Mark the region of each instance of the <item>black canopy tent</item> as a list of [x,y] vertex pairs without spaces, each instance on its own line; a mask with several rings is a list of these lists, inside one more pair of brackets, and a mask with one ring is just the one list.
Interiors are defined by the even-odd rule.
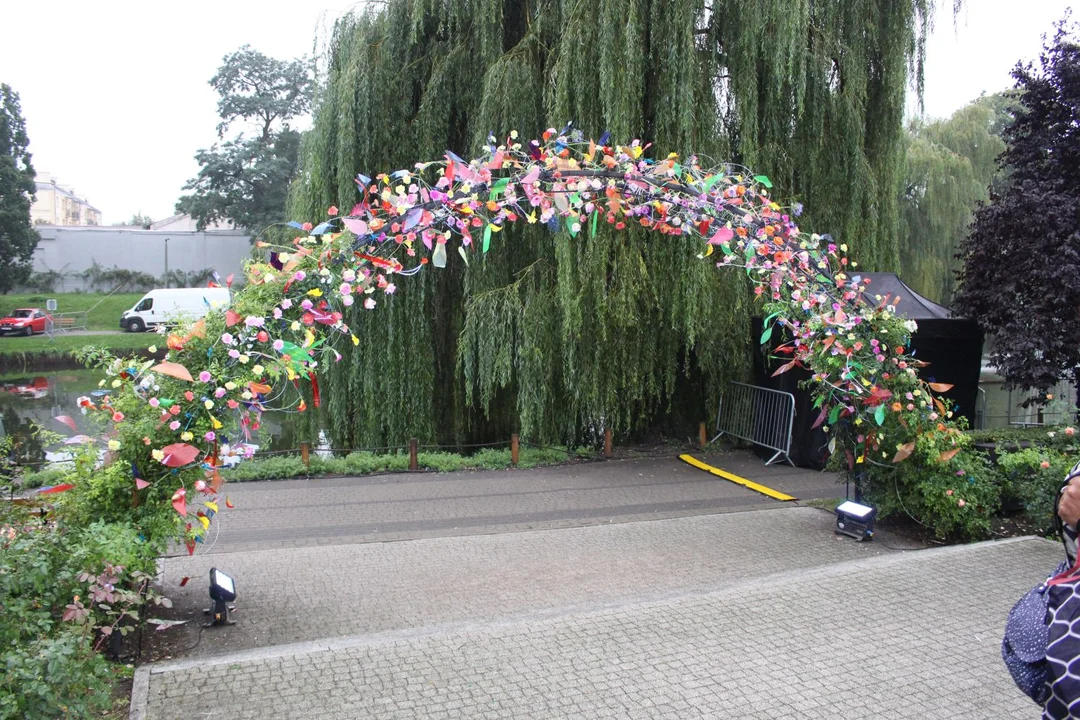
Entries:
[[[953,316],[949,310],[921,296],[909,287],[895,273],[861,273],[862,277],[871,279],[864,296],[872,302],[876,296],[892,296],[897,315],[917,321],[918,328],[912,337],[909,352],[917,359],[930,364],[918,372],[927,381],[952,384],[953,388],[943,395],[947,404],[959,415],[964,415],[973,426],[981,366],[983,335],[977,324],[972,320]],[[828,435],[819,428],[811,429],[818,413],[813,409],[810,391],[799,387],[799,383],[810,378],[808,371],[797,367],[775,378],[771,375],[787,358],[774,359],[761,346],[754,354],[755,385],[792,393],[795,399],[795,409],[790,456],[796,466],[818,469],[823,468],[827,459]],[[762,331],[762,318],[753,318],[752,337],[756,346]],[[772,348],[783,342],[777,339]]]

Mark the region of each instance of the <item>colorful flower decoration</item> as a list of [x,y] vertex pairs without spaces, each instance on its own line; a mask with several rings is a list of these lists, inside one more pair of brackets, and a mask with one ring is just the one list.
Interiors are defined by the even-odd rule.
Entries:
[[[360,201],[344,216],[333,206],[322,224],[287,223],[298,232],[291,244],[256,243],[269,257],[246,267],[247,286],[234,294],[232,305],[168,336],[166,361],[129,367],[119,360],[110,369],[117,395],[136,399],[117,409],[107,399],[97,408],[112,413],[122,457],[130,464],[139,492],[152,492],[157,482],[180,516],[189,517],[194,492],[204,500],[196,521],[185,526],[189,551],[201,541],[218,506],[220,444],[229,438],[233,447],[249,439],[266,407],[305,411],[298,383],[309,382],[314,405],[320,405],[318,369],[341,358],[336,342],[361,342],[344,321],[343,309],[358,303],[370,311],[397,288],[393,278],[448,264],[448,245],[466,264],[475,253],[488,253],[511,223],[541,224],[574,237],[595,236],[601,222],[618,230],[634,225],[699,244],[699,257],[723,267],[742,267],[765,304],[766,317],[761,342],[769,343],[777,327],[783,337],[775,352],[788,358],[777,374],[798,366],[811,370],[820,414],[816,424],[850,428],[856,443],[847,449],[852,465],[890,454],[884,440],[914,438],[921,427],[951,413],[932,393],[949,387],[922,383],[905,348],[915,327],[896,318],[890,298],[872,298],[843,246],[826,235],[804,234],[795,223],[802,207],[783,208],[770,197],[771,181],[735,165],[707,166],[698,157],[649,159],[640,140],[624,145],[610,143],[607,134],[594,143],[567,128],[547,130],[541,140],[522,142],[514,132],[501,143],[491,137],[481,157],[468,162],[448,151],[443,159],[373,177],[355,176]],[[896,443],[894,462],[911,455],[915,442]],[[153,433],[139,420],[152,418]]]

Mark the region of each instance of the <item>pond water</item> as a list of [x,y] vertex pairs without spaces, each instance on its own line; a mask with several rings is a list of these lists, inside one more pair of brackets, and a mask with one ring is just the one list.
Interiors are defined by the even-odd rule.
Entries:
[[[36,464],[65,459],[66,455],[64,445],[45,448],[31,437],[31,428],[34,423],[46,429],[65,435],[72,435],[68,427],[53,418],[65,415],[72,417],[77,425],[81,425],[81,409],[76,405],[77,398],[100,390],[98,383],[103,377],[102,372],[83,369],[72,369],[0,375],[0,437],[6,434],[19,437],[21,446],[26,449],[20,455],[20,462]],[[295,449],[299,444],[292,414],[272,411],[263,414],[259,430],[252,434],[250,441],[260,452]],[[231,438],[237,443],[245,438]]]

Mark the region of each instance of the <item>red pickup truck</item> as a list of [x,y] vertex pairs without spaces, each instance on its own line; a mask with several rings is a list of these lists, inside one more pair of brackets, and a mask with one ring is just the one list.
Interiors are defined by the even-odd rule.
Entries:
[[44,333],[53,318],[46,311],[38,308],[24,308],[15,310],[0,320],[0,336],[7,335],[21,335],[30,336],[36,333]]

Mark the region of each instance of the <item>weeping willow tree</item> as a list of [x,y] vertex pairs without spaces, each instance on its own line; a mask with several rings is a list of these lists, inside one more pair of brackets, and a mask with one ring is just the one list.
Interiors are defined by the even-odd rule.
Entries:
[[978,203],[988,201],[990,187],[1003,176],[995,161],[1006,147],[1000,133],[1011,114],[1012,98],[1002,93],[983,97],[965,106],[946,119],[927,122],[917,118],[908,125],[904,181],[900,191],[902,249],[901,260],[902,276],[908,284],[927,297],[946,305],[951,301],[960,264],[956,257],[961,242],[966,236]]
[[[513,128],[525,139],[570,120],[590,137],[642,138],[653,157],[694,153],[744,164],[769,175],[788,199],[801,201],[808,209],[800,224],[843,238],[866,269],[896,269],[899,262],[897,195],[904,153],[902,118],[907,81],[921,85],[923,47],[933,0],[388,0],[337,22],[325,57],[325,81],[290,204],[294,218],[321,219],[331,205],[350,209],[357,198],[354,176],[406,168],[449,151],[471,157],[493,132],[501,138]],[[608,426],[622,433],[681,428],[709,416],[726,382],[747,377],[753,345],[749,320],[753,308],[744,277],[699,260],[693,247],[638,230],[602,228],[593,239],[535,225],[495,235],[492,250],[403,281],[379,313],[356,311],[347,320],[363,340],[325,375],[326,423],[338,447],[396,444],[412,435],[442,444],[499,439],[516,430],[535,442],[578,442]]]

